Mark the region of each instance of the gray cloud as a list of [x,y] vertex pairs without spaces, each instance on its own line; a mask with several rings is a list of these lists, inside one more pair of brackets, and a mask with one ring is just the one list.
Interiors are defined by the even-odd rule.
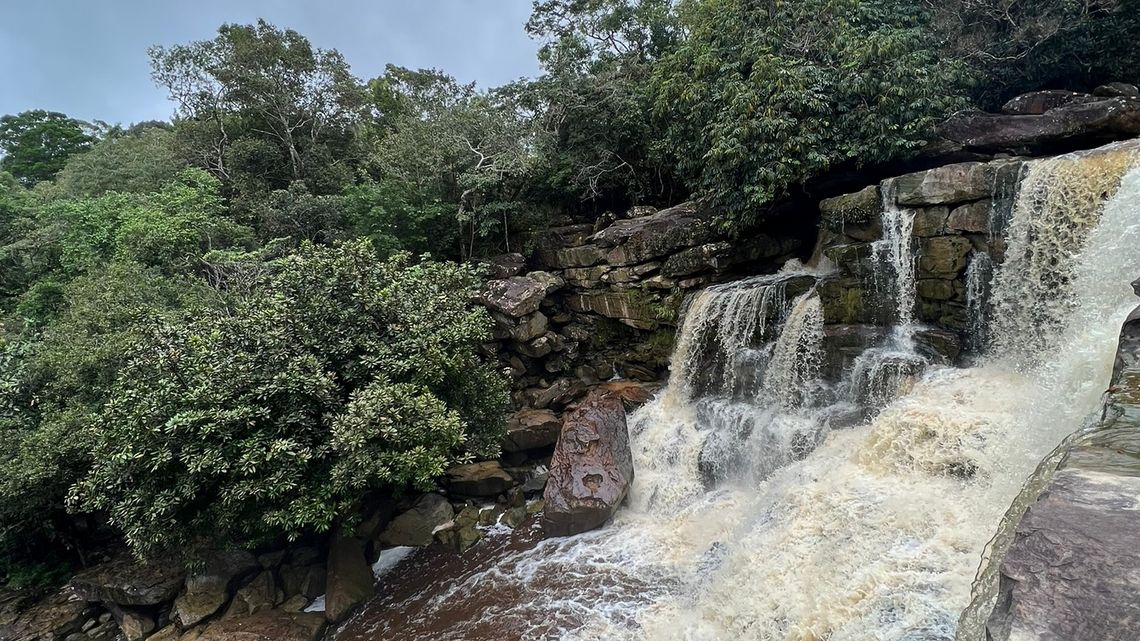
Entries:
[[153,44],[169,45],[211,38],[222,22],[248,23],[262,17],[279,26],[295,29],[310,38],[316,46],[341,50],[359,78],[378,76],[387,62],[405,66],[441,68],[460,79],[488,87],[538,73],[535,57],[537,46],[522,29],[530,10],[531,0],[192,0],[35,0],[9,4],[0,25],[0,115],[38,108],[61,111],[78,118],[124,123],[170,117],[174,108],[150,79],[146,49]]

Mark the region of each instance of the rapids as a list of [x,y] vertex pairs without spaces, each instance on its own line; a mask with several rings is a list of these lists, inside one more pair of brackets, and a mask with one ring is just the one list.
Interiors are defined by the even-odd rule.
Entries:
[[[339,639],[593,639],[624,640],[951,641],[987,545],[1037,463],[1098,408],[1110,372],[1120,323],[1136,302],[1128,282],[1140,274],[1140,175],[1134,152],[1124,149],[1027,162],[1004,231],[1006,260],[993,266],[975,256],[968,275],[972,328],[987,352],[970,368],[935,367],[913,353],[914,258],[908,217],[892,206],[884,213],[883,273],[898,307],[898,325],[886,344],[867,352],[847,381],[831,384],[818,379],[823,320],[813,281],[822,275],[793,264],[782,273],[711,287],[693,296],[685,308],[668,388],[629,417],[637,477],[627,506],[602,530],[567,539],[540,540],[533,529],[503,534],[446,563],[420,553],[399,564],[384,580],[391,588],[341,631]],[[887,389],[877,415],[854,428],[832,428],[832,419]]]

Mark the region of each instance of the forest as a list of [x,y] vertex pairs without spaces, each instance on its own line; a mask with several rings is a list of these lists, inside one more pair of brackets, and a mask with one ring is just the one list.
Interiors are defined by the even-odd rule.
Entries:
[[150,48],[151,74],[173,103],[171,120],[123,125],[83,121],[36,109],[0,117],[0,488],[0,582],[16,587],[57,582],[83,563],[90,549],[122,543],[142,559],[212,545],[253,547],[319,535],[355,518],[369,498],[426,489],[451,465],[497,454],[509,403],[506,381],[479,349],[490,338],[491,318],[475,301],[486,275],[481,258],[521,250],[520,233],[645,205],[668,206],[694,198],[716,209],[721,226],[739,232],[764,226],[767,211],[825,173],[905,159],[929,140],[936,124],[962,109],[989,108],[1035,88],[1087,90],[1106,81],[1140,82],[1140,7],[1135,0],[796,0],[536,0],[526,31],[540,42],[541,76],[485,89],[437,70],[389,67],[378,78],[359,79],[336,49],[318,49],[301,33],[265,22],[221,25],[212,39]]

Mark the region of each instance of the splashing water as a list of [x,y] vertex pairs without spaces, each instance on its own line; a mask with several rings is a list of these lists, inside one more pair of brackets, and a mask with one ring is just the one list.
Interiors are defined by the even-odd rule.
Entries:
[[909,349],[914,331],[914,310],[916,302],[916,259],[913,235],[915,211],[901,208],[897,203],[897,183],[893,180],[887,180],[882,187],[882,238],[872,244],[873,257],[876,268],[876,283],[887,283],[888,287],[878,286],[879,291],[884,291],[896,302],[895,336],[898,349]]
[[[1008,224],[1009,261],[993,280],[995,347],[979,366],[968,369],[936,368],[912,375],[904,395],[885,406],[869,425],[829,432],[820,420],[826,403],[842,396],[816,380],[820,301],[810,286],[789,301],[770,278],[707,289],[688,304],[668,389],[629,418],[637,474],[628,505],[608,527],[581,536],[510,547],[485,564],[472,557],[448,584],[385,598],[387,607],[415,612],[395,627],[364,621],[344,632],[342,639],[413,639],[420,632],[439,639],[523,639],[855,641],[952,641],[985,545],[1036,463],[1097,407],[1111,368],[1119,324],[1135,302],[1128,284],[1140,267],[1140,169],[1130,148],[1028,163]],[[913,279],[913,263],[899,243],[898,280]],[[900,326],[911,323],[902,306],[907,284],[898,283]],[[702,371],[716,374],[700,384]]]

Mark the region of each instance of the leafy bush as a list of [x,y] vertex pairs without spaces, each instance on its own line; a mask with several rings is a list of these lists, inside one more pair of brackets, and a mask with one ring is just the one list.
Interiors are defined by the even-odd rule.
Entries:
[[76,509],[106,512],[134,549],[147,554],[203,538],[238,545],[329,528],[374,488],[428,487],[450,464],[475,454],[495,454],[507,398],[504,383],[475,353],[490,331],[487,311],[470,305],[479,280],[469,268],[447,263],[414,263],[404,254],[379,263],[369,242],[357,242],[329,248],[304,244],[298,253],[279,260],[259,288],[224,309],[175,322],[159,320],[149,323],[95,425],[91,472],[75,487],[71,501]]

